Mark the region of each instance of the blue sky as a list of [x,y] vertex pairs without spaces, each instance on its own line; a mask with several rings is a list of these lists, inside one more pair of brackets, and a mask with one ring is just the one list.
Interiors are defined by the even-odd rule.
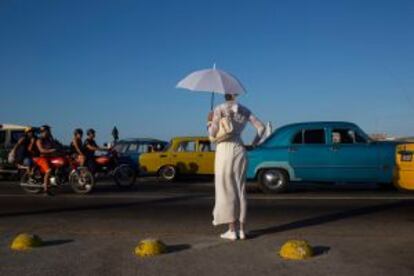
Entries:
[[67,142],[74,127],[95,128],[101,141],[108,140],[112,126],[117,125],[123,138],[148,136],[168,139],[173,136],[204,134],[206,114],[209,110],[209,95],[174,89],[175,84],[189,72],[211,66],[215,61],[219,67],[236,75],[243,82],[249,93],[239,99],[264,121],[272,121],[276,127],[291,122],[314,120],[346,120],[355,122],[368,132],[385,132],[397,135],[414,135],[414,1],[290,1],[256,0],[246,1],[150,0],[146,1],[64,0],[2,0],[0,6],[0,122],[37,125],[47,123],[54,127],[55,136]]

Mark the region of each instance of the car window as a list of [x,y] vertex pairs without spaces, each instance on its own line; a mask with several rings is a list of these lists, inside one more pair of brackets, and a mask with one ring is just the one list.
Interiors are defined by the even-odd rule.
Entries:
[[153,146],[155,150],[155,151],[160,152],[165,151],[168,147],[168,143],[159,142],[161,143],[157,143],[153,144]]
[[368,143],[368,140],[358,132],[355,132],[355,142],[358,143]]
[[128,147],[128,148],[127,152],[130,153],[136,153],[138,152],[138,148],[139,148],[138,144],[134,143],[130,143]]
[[20,138],[24,135],[24,131],[23,130],[20,130],[16,131],[12,131],[11,134],[11,144],[13,144],[17,143]]
[[196,150],[196,142],[194,141],[182,141],[178,146],[176,150],[178,152],[195,152]]
[[6,131],[2,130],[4,131],[0,131],[0,147],[4,146],[4,145],[6,141]]
[[344,129],[333,129],[331,135],[332,139],[332,143],[337,144],[348,144],[363,143],[367,143],[367,140],[359,133],[352,129],[346,128],[342,128]]
[[117,144],[114,148],[116,152],[121,153],[125,153],[128,147],[128,145],[124,143],[119,143],[121,144]]
[[157,143],[152,143],[148,144],[143,144],[141,148],[140,146],[140,153],[155,152],[161,152],[165,150],[165,144]]
[[292,140],[292,144],[302,144],[303,142],[303,131],[301,130],[295,134]]
[[325,138],[325,133],[324,129],[312,129],[310,130],[305,130],[304,133],[303,137],[305,145],[306,144],[324,144],[326,143]]
[[215,148],[213,144],[209,141],[200,141],[199,144],[199,151],[204,152],[211,152],[215,151]]
[[152,146],[148,144],[140,144],[138,148],[138,153],[144,153],[153,152]]

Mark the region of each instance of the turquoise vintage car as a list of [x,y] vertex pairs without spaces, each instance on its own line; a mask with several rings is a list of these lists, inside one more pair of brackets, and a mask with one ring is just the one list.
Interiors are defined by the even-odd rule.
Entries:
[[257,181],[264,192],[282,192],[286,190],[291,182],[300,181],[329,182],[373,182],[381,184],[389,184],[393,182],[393,171],[395,166],[396,142],[386,142],[374,141],[355,124],[347,122],[306,122],[287,125],[278,129],[261,145],[248,152],[249,163],[247,175],[248,179]]

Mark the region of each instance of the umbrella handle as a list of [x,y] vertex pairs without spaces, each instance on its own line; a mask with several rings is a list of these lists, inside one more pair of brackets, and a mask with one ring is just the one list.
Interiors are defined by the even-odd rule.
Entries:
[[213,111],[214,105],[214,93],[215,92],[211,93],[211,111]]

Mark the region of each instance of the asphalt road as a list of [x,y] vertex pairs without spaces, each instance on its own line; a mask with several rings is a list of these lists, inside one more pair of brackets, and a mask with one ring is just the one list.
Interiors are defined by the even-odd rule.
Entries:
[[[375,185],[337,185],[333,186],[310,184],[302,185],[288,194],[276,195],[264,195],[253,186],[249,188],[249,202],[248,225],[251,237],[245,241],[230,242],[217,238],[224,228],[211,226],[211,212],[214,201],[214,188],[211,182],[191,180],[179,183],[160,183],[154,180],[146,180],[130,190],[119,190],[110,183],[101,183],[93,194],[85,196],[76,195],[67,190],[54,197],[34,196],[23,194],[16,183],[0,181],[0,275],[212,275],[414,275],[414,194],[404,194],[394,191],[378,190]],[[304,261],[287,261],[280,259],[277,253],[282,243],[293,238],[307,239],[314,247],[317,254],[314,258]],[[161,238],[169,247],[169,253],[161,256],[144,259],[134,256],[133,251],[138,241],[147,237]],[[14,236],[22,232],[36,233],[46,241],[46,246],[25,253],[10,251],[9,245]]]

